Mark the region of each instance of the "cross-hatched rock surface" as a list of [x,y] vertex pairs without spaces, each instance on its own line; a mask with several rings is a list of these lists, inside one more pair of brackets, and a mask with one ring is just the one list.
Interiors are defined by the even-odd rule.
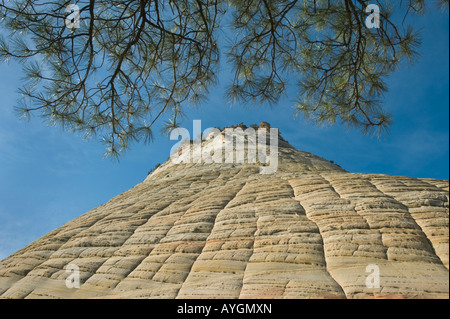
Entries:
[[[349,173],[333,163],[309,153],[297,150],[279,137],[279,161],[276,173],[267,175],[260,174],[261,163],[196,163],[174,164],[170,159],[135,187],[56,229],[0,262],[0,298],[449,298],[449,181],[371,174]],[[71,264],[78,265],[80,273],[80,287],[71,289],[66,286],[66,279],[70,274],[65,268]],[[379,288],[366,284],[374,264],[379,270]]]

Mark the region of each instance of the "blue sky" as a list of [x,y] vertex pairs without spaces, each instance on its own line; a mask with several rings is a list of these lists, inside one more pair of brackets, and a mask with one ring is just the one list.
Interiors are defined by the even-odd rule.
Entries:
[[[265,121],[278,128],[285,139],[298,149],[310,152],[335,162],[350,172],[379,173],[395,175],[449,179],[449,25],[448,13],[437,12],[431,9],[425,16],[414,18],[414,27],[422,30],[423,44],[420,50],[422,57],[414,66],[405,65],[387,80],[390,90],[385,97],[384,107],[395,116],[390,135],[381,140],[368,136],[362,136],[358,130],[349,130],[343,126],[317,127],[300,118],[293,119],[292,102],[288,99],[273,107],[248,107],[230,106],[224,98],[223,82],[211,92],[209,99],[198,109],[187,109],[183,126],[192,132],[192,119],[202,120],[202,129],[217,126],[222,127],[243,122],[248,125]],[[18,97],[17,90],[23,75],[19,64],[0,64],[0,260],[59,226],[127,190],[144,180],[148,173],[156,164],[165,162],[172,147],[176,142],[156,133],[154,142],[149,145],[134,145],[119,163],[103,158],[104,146],[96,140],[84,141],[81,137],[54,127],[49,127],[36,116],[29,121],[20,121],[12,110]]]

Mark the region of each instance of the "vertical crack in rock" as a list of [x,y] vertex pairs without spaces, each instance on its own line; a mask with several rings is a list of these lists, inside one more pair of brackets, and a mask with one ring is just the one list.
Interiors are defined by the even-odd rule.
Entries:
[[355,212],[350,202],[341,198],[328,181],[321,177],[318,173],[314,173],[293,178],[288,181],[294,191],[295,198],[304,208],[307,217],[317,225],[323,242],[324,261],[326,266],[326,270],[343,291],[346,297],[349,297],[348,285],[345,277],[339,275],[338,270],[341,264],[345,265],[350,257],[353,256],[358,247],[353,238],[353,235],[347,233],[347,229],[352,229],[355,233],[359,230],[366,230],[368,226],[364,219]]
[[[122,213],[112,214],[109,219],[116,225],[112,230],[113,234],[118,232],[120,235],[122,225],[113,220],[123,220],[127,223],[132,223],[137,219],[138,221],[135,227],[123,227],[127,230],[121,237],[110,254],[106,257],[102,263],[93,267],[87,271],[82,270],[83,276],[82,284],[81,288],[75,292],[75,296],[80,295],[88,296],[90,295],[94,297],[100,294],[104,291],[108,292],[112,288],[116,286],[127,274],[129,268],[135,268],[143,261],[143,256],[136,255],[126,250],[120,252],[124,245],[136,232],[137,228],[145,224],[156,215],[167,211],[173,206],[179,205],[179,200],[174,195],[169,203],[161,201],[159,207],[153,207],[148,213],[140,207],[136,210],[134,209],[127,214]],[[187,184],[184,189],[187,195],[191,195],[189,201],[183,200],[182,206],[189,205],[190,200],[193,200],[194,191],[190,191]],[[91,256],[87,255],[71,262],[77,265],[84,263],[86,258]],[[136,201],[139,201],[139,197],[146,192],[138,193]],[[107,240],[100,238],[95,239],[101,242],[107,242]],[[99,224],[97,228],[103,228],[108,225]],[[140,211],[147,215],[140,217]],[[109,237],[109,240],[114,239],[114,235]],[[109,229],[106,227],[107,235]],[[105,232],[104,228],[101,233]],[[126,256],[123,257],[124,252]],[[149,189],[155,191],[155,189]]]
[[[200,298],[204,297],[209,298],[236,298],[235,291],[241,286],[240,271],[242,269],[243,259],[245,254],[238,250],[248,248],[248,243],[240,240],[244,239],[245,232],[239,233],[238,226],[245,221],[246,216],[238,216],[234,215],[235,210],[232,207],[238,199],[246,184],[247,183],[236,183],[233,194],[223,208],[214,217],[214,221],[212,228],[200,253],[193,264],[187,277],[182,286],[178,291],[177,298]],[[232,222],[236,217],[236,223]]]
[[[349,201],[353,207],[353,209],[364,221],[368,227],[352,234],[352,241],[358,244],[357,250],[353,251],[353,255],[370,256],[382,259],[388,259],[387,254],[388,247],[383,244],[382,232],[377,222],[378,211],[376,210],[377,206],[377,201],[380,196],[380,192],[366,181],[362,179],[355,179],[355,177],[349,174],[327,174],[325,173],[320,176],[331,185],[333,189],[341,198]],[[360,241],[355,238],[359,236],[367,241]]]
[[[212,191],[207,198],[203,198],[199,204],[197,215],[201,218],[208,217],[207,225],[204,225],[204,229],[202,231],[203,235],[201,239],[201,244],[195,253],[190,263],[186,265],[184,276],[180,282],[180,286],[176,293],[176,298],[182,297],[184,294],[188,295],[193,294],[189,287],[189,281],[188,279],[196,263],[203,251],[208,239],[211,234],[218,215],[236,196],[246,183],[242,181],[229,180],[226,184]],[[197,222],[194,231],[194,233],[198,227],[202,227]],[[209,209],[206,213],[203,209],[205,208]]]
[[[261,215],[257,213],[260,206],[258,204],[258,198],[261,194],[261,192],[258,192],[254,189],[260,189],[261,185],[258,181],[253,181],[245,185],[248,186],[246,190],[245,186],[242,191],[244,196],[252,198],[251,204],[245,204],[247,210],[253,213],[253,220],[254,224],[252,227],[254,231],[252,235],[253,240],[250,249],[250,254],[248,258],[247,262],[243,271],[242,279],[239,291],[237,294],[238,298],[242,298],[242,291],[248,279],[249,273],[252,270],[249,270],[249,264],[250,266],[255,253],[255,241],[256,241],[255,237],[260,230],[260,226],[258,222]],[[249,189],[248,193],[245,192]]]
[[407,207],[411,217],[418,226],[423,235],[423,245],[427,246],[429,254],[430,262],[441,262],[448,270],[449,266],[449,228],[448,197],[440,190],[435,186],[413,178],[399,177],[395,178],[386,176],[371,175],[371,182],[381,191]]
[[[108,255],[106,260],[98,267],[90,272],[91,276],[85,279],[79,292],[86,293],[85,291],[91,291],[96,293],[100,290],[108,290],[113,288],[139,265],[145,257],[145,253],[148,251],[148,247],[143,247],[139,245],[134,245],[134,247],[129,247],[129,243],[143,225],[158,212],[164,211],[171,203],[162,201],[156,206],[146,202],[144,199],[140,201],[144,203],[131,211],[129,215],[125,214],[120,216],[111,216],[111,218],[117,225],[113,229],[105,228],[109,232],[120,232],[121,229],[127,229],[126,235],[122,239],[111,254]],[[71,262],[77,265],[77,259]],[[117,219],[124,221],[118,224]],[[100,227],[104,225],[97,225]]]
[[[154,243],[154,247],[142,263],[119,284],[115,291],[125,297],[166,297],[175,298],[182,284],[189,273],[192,265],[203,248],[206,238],[211,230],[216,213],[230,200],[229,190],[225,180],[216,179],[204,185],[203,190],[197,193],[194,200],[188,205],[188,209],[179,216],[161,236],[160,240]],[[149,222],[147,226],[151,233],[156,225],[161,225],[162,220]],[[143,230],[143,234],[152,239],[151,234]],[[160,287],[155,292],[154,287]],[[166,219],[164,214],[161,218]]]
[[[292,296],[301,296],[305,298],[311,296],[314,298],[346,298],[345,292],[329,271],[325,254],[323,237],[320,228],[316,222],[308,216],[308,213],[298,200],[295,199],[295,191],[290,181],[285,181],[289,188],[289,200],[293,208],[297,220],[293,221],[293,228],[289,234],[294,240],[298,236],[299,241],[294,243],[296,247],[297,256],[292,256],[296,263],[302,265],[298,269],[301,275],[294,279],[289,281],[288,285],[292,285]],[[305,244],[309,244],[309,248],[305,249]],[[286,297],[291,296],[287,292]],[[295,282],[297,287],[293,286]]]
[[[423,284],[422,280],[427,279],[433,288],[427,291],[429,297],[437,296],[448,290],[448,280],[444,279],[449,273],[438,266],[436,257],[426,244],[421,230],[404,206],[382,193],[359,174],[323,173],[327,180],[319,176],[308,176],[289,180],[298,199],[305,208],[307,216],[319,226],[324,242],[324,248],[329,272],[342,287],[349,298],[376,296],[389,296],[415,297]],[[367,270],[368,265],[375,265],[380,269],[381,285],[380,289],[370,289],[366,286]],[[429,273],[429,269],[433,269],[433,274]]]

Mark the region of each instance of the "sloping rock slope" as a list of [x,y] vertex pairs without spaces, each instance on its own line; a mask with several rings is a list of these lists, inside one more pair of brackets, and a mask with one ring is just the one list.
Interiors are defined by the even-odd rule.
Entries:
[[[297,150],[279,137],[279,166],[275,174],[264,175],[259,173],[259,163],[223,164],[190,163],[174,164],[169,160],[155,171],[144,181],[128,191],[60,227],[0,262],[0,298],[392,298],[449,298],[449,181],[380,175],[348,173],[333,163],[308,153]],[[70,274],[65,270],[68,264],[78,265],[80,272],[80,288],[68,289],[65,278]],[[379,271],[379,287],[366,284],[375,265]]]

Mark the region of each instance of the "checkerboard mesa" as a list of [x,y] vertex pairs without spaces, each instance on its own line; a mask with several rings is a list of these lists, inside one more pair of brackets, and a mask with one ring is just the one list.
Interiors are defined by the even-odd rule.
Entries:
[[[374,174],[351,173],[320,157],[296,149],[278,135],[278,169],[272,174],[260,174],[260,163],[194,162],[173,164],[170,158],[135,187],[56,229],[0,262],[0,298],[280,298],[449,298],[449,186],[448,181]],[[268,123],[261,123],[257,129],[272,129]],[[215,145],[214,139],[206,139],[201,145]],[[240,123],[233,128],[249,128]]]

